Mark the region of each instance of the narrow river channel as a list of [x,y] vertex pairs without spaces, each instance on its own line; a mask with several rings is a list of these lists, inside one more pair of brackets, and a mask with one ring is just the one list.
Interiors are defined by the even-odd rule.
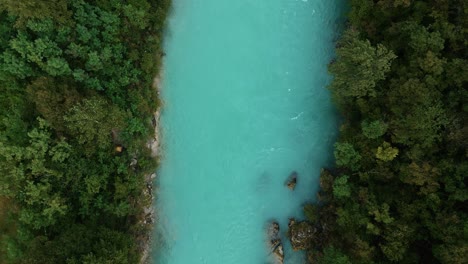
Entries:
[[[165,57],[161,92],[164,103],[161,121],[162,158],[157,181],[157,235],[163,239],[164,244],[155,243],[152,264],[268,264],[270,257],[266,247],[265,224],[274,218],[280,222],[286,249],[285,264],[303,264],[303,254],[291,250],[285,235],[288,217],[303,218],[301,207],[304,203],[315,199],[320,169],[331,162],[333,143],[337,133],[337,118],[326,87],[330,80],[326,67],[333,57],[334,43],[343,24],[344,0],[173,0],[173,10],[169,20],[165,38]],[[290,191],[284,183],[293,170],[298,173],[298,183],[294,191]]]

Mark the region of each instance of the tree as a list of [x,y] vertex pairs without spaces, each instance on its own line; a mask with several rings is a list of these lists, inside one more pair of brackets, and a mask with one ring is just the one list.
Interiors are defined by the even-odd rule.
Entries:
[[441,139],[442,128],[448,124],[447,114],[444,106],[441,101],[443,97],[439,91],[430,85],[419,79],[413,78],[406,80],[394,80],[388,94],[389,108],[393,115],[389,124],[389,129],[392,133],[392,141],[410,146],[418,145],[422,148],[429,148],[436,142]]
[[330,86],[330,88],[336,97],[351,97],[358,98],[367,96],[372,97],[377,96],[376,86],[379,80],[385,80],[385,74],[390,71],[391,62],[397,57],[384,46],[380,44],[375,47],[372,46],[368,40],[360,40],[358,32],[349,28],[343,35],[337,50],[337,60],[329,66],[329,70],[335,76]]
[[383,144],[377,148],[377,151],[375,155],[377,159],[381,160],[386,162],[391,161],[397,156],[399,151],[398,149],[391,146],[390,143],[386,142],[383,142]]
[[404,183],[409,184],[420,187],[420,194],[427,194],[436,192],[440,187],[438,180],[439,175],[440,177],[440,171],[426,162],[422,164],[418,164],[415,162],[413,162],[408,165],[402,166],[400,170],[400,178]]
[[74,136],[79,144],[83,144],[85,149],[85,154],[90,155],[97,149],[104,149],[109,147],[111,143],[111,132],[113,128],[120,128],[124,127],[124,123],[125,113],[110,104],[103,99],[95,96],[94,98],[86,99],[71,108],[64,117],[68,131]]
[[[0,2],[0,126],[0,202],[7,199],[11,205],[6,213],[14,224],[13,231],[5,232],[4,219],[0,219],[0,262],[32,264],[37,263],[137,263],[141,258],[135,238],[145,227],[140,220],[144,217],[142,193],[146,187],[143,176],[154,171],[156,162],[145,145],[153,131],[149,124],[157,102],[156,94],[152,86],[152,80],[159,66],[164,22],[169,6],[169,0],[148,1],[144,0],[112,1],[28,0],[21,1],[5,0]],[[124,145],[124,151],[115,153],[112,142]]]
[[333,185],[333,192],[334,196],[338,199],[346,198],[350,197],[351,193],[351,189],[348,182],[349,176],[345,175],[343,175],[341,176],[336,178]]
[[428,50],[437,54],[439,52],[444,48],[444,40],[441,36],[439,32],[430,32],[426,27],[415,21],[407,21],[401,25],[402,36],[408,38],[405,40],[409,41],[407,45],[414,51],[415,55],[419,55],[426,54]]
[[34,129],[28,133],[29,141],[29,145],[25,147],[10,146],[0,143],[0,160],[3,166],[1,170],[3,176],[0,180],[0,195],[4,195],[10,197],[15,197],[22,206],[19,219],[23,223],[35,229],[39,229],[45,227],[55,224],[58,219],[66,214],[68,209],[65,200],[56,189],[58,181],[62,183],[61,187],[63,188],[65,182],[63,178],[64,174],[61,170],[59,164],[65,161],[70,155],[70,145],[63,141],[56,141],[52,139],[48,124],[44,120],[39,118],[39,127]]
[[383,122],[379,120],[374,121],[370,122],[367,120],[365,120],[361,122],[362,131],[364,135],[365,136],[370,139],[374,139],[378,138],[382,136],[386,133],[388,126],[388,125]]
[[352,263],[346,255],[339,250],[333,247],[328,247],[323,250],[323,256],[318,260],[318,264],[350,264]]
[[124,5],[122,8],[124,14],[129,20],[130,25],[131,25],[140,29],[144,29],[148,26],[149,20],[148,15],[145,10],[149,10],[148,5],[146,2],[147,6],[143,6],[139,8],[131,4],[127,5]]
[[468,196],[466,189],[468,165],[466,157],[467,149],[466,101],[467,95],[466,36],[468,21],[468,6],[466,1],[456,0],[424,1],[402,0],[350,0],[351,10],[349,16],[349,28],[338,43],[336,61],[331,63],[330,70],[335,80],[329,85],[336,103],[344,116],[339,139],[335,146],[336,167],[321,175],[321,190],[315,212],[309,206],[304,212],[314,212],[312,219],[318,228],[314,237],[321,237],[320,241],[308,250],[308,263],[319,263],[321,254],[325,257],[332,255],[328,263],[338,263],[346,258],[351,263],[465,263],[468,250],[466,245],[468,216],[465,209]]
[[380,247],[385,256],[391,261],[394,262],[402,261],[405,257],[406,252],[410,243],[411,237],[412,239],[413,230],[405,224],[396,223],[391,225],[388,230],[384,235],[385,242],[381,243]]
[[68,10],[67,1],[65,0],[43,0],[39,1],[31,0],[23,0],[19,1],[13,0],[3,0],[0,4],[0,12],[3,8],[14,15],[18,16],[17,25],[23,25],[27,20],[32,19],[52,18],[60,23],[66,23],[71,16],[71,12]]
[[433,252],[434,254],[441,263],[445,263],[462,264],[466,262],[466,257],[468,253],[468,247],[466,243],[462,241],[461,242],[452,244],[451,243],[435,245],[433,248]]
[[336,165],[341,166],[348,167],[352,169],[356,169],[360,166],[359,163],[360,159],[361,161],[361,157],[360,155],[354,148],[350,143],[338,143],[340,142],[334,144],[335,148],[334,154],[336,161]]
[[63,113],[65,113],[74,105],[79,101],[82,97],[76,89],[69,84],[60,82],[53,78],[42,77],[34,80],[26,89],[30,101],[34,103],[36,111],[48,122],[55,131],[60,132],[65,132],[65,125]]
[[67,263],[71,264],[88,263],[98,264],[111,263],[122,264],[133,263],[137,263],[138,261],[133,238],[124,233],[104,227],[88,226],[81,224],[73,224],[66,229],[60,234],[52,239],[48,239],[43,236],[38,237],[29,244],[24,257],[21,263]]
[[317,205],[312,204],[308,203],[306,204],[305,204],[303,209],[306,217],[309,222],[314,223],[318,220],[318,209]]

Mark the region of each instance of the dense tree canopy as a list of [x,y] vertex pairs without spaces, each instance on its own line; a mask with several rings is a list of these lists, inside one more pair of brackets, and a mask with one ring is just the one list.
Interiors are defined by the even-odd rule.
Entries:
[[310,263],[466,263],[468,254],[467,176],[468,172],[467,150],[468,134],[467,120],[468,42],[468,2],[460,0],[431,0],[427,1],[409,0],[351,0],[348,28],[337,45],[337,58],[329,67],[334,78],[330,87],[335,102],[345,118],[335,148],[336,168],[322,171],[319,203],[305,206],[306,217],[317,227],[312,248],[307,251]]
[[[7,210],[0,215],[0,263],[137,263],[140,257],[137,243],[143,211],[144,176],[155,169],[155,162],[146,148],[146,142],[153,133],[151,119],[157,106],[156,92],[152,86],[160,61],[162,31],[170,0],[132,0],[124,1],[102,0],[21,0],[0,0],[0,126],[0,207]],[[114,150],[117,145],[121,151]]]

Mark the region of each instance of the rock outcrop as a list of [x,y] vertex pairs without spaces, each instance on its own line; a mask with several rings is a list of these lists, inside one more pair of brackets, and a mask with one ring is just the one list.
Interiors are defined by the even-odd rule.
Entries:
[[297,176],[298,176],[297,172],[293,171],[295,172],[292,172],[288,178],[288,181],[287,179],[286,185],[290,190],[294,190],[296,186],[297,182]]
[[155,129],[154,137],[150,139],[147,143],[147,147],[151,150],[151,154],[153,158],[154,158],[158,157],[159,153],[159,130],[158,126],[160,117],[160,113],[159,108],[154,114],[152,121],[152,124],[154,124],[154,131]]
[[300,250],[304,250],[310,248],[317,230],[309,223],[305,221],[297,222],[295,219],[291,218],[288,225],[289,227],[289,236],[292,247],[294,251]]
[[280,227],[278,223],[276,222],[272,222],[269,226],[267,231],[268,239],[268,246],[270,249],[271,255],[272,253],[277,263],[281,263],[282,264],[284,260],[284,253],[283,246],[281,240],[279,230],[280,232]]

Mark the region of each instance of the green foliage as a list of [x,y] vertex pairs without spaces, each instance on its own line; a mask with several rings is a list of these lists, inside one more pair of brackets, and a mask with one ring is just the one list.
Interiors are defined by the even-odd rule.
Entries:
[[51,126],[56,131],[61,132],[65,131],[64,113],[67,113],[71,107],[75,105],[82,97],[79,93],[76,88],[67,83],[61,83],[50,77],[42,77],[36,79],[29,84],[26,90],[28,98],[31,102],[34,102],[35,108],[39,115],[46,119]]
[[424,26],[414,21],[408,21],[402,25],[402,37],[408,37],[408,41],[407,45],[414,51],[415,55],[425,54],[428,50],[436,53],[440,51],[444,48],[444,40],[439,32],[431,32]]
[[137,263],[138,261],[136,257],[133,253],[135,246],[132,239],[128,234],[102,227],[85,226],[81,224],[77,224],[70,227],[61,234],[52,240],[48,240],[47,238],[42,236],[36,238],[29,244],[24,257],[21,263],[117,263],[121,264],[128,263]]
[[393,119],[389,122],[393,132],[393,142],[409,145],[418,144],[425,149],[441,139],[441,134],[442,130],[449,122],[446,109],[442,103],[443,97],[436,87],[418,79],[412,78],[408,80],[395,80],[388,95],[389,106]]
[[130,25],[137,28],[142,29],[146,28],[148,26],[149,20],[149,15],[145,10],[149,9],[147,3],[145,3],[146,5],[145,6],[137,7],[133,5],[129,4],[130,5],[124,5],[122,8],[124,14],[129,20]]
[[307,203],[304,207],[304,213],[308,221],[312,222],[316,222],[318,217],[318,209],[316,205]]
[[351,262],[347,256],[337,249],[333,247],[328,247],[323,250],[323,256],[316,262],[319,264],[351,264]]
[[3,0],[0,4],[0,10],[5,9],[12,15],[18,16],[17,24],[21,25],[30,19],[35,19],[52,18],[59,23],[65,23],[70,17],[70,12],[67,8],[67,0],[44,0],[40,1],[30,0],[23,0],[19,1],[13,0]]
[[[5,0],[0,3],[0,149],[0,263],[86,263],[139,263],[141,251],[137,245],[137,230],[142,230],[143,204],[147,202],[142,198],[145,187],[145,175],[154,171],[156,163],[145,144],[154,131],[150,124],[157,100],[152,81],[158,70],[161,51],[161,37],[170,2],[166,0],[130,0],[125,2],[109,0],[90,1],[52,0],[37,1],[29,0],[19,1]],[[120,153],[114,151],[117,144],[124,148]],[[2,207],[1,202],[7,200],[11,206]]]
[[2,174],[4,175],[0,183],[1,194],[11,197],[15,197],[23,203],[23,209],[20,213],[19,221],[35,229],[39,229],[45,227],[55,224],[60,217],[66,214],[67,208],[65,200],[53,190],[53,186],[62,180],[63,174],[59,169],[58,163],[62,162],[68,158],[71,147],[66,142],[53,140],[48,127],[44,120],[39,119],[39,127],[34,129],[28,133],[29,143],[26,147],[11,146],[0,144],[1,154],[1,158],[3,162]]
[[389,142],[383,142],[383,144],[377,148],[376,157],[378,159],[387,162],[387,161],[391,161],[395,158],[397,157],[398,153],[399,152],[397,148],[392,147]]
[[334,79],[329,87],[344,118],[334,152],[337,168],[322,170],[321,179],[320,204],[304,208],[306,213],[314,209],[314,217],[309,220],[319,227],[313,245],[308,251],[309,263],[320,263],[325,260],[329,263],[349,262],[358,263],[466,263],[468,213],[464,210],[468,195],[466,188],[468,164],[466,157],[467,147],[466,105],[468,75],[466,69],[468,10],[467,1],[415,1],[407,0],[383,1],[351,0],[350,26],[337,44],[337,59],[329,67]]
[[391,226],[389,231],[385,233],[384,238],[384,242],[380,246],[381,250],[388,259],[393,262],[396,262],[404,260],[406,251],[408,250],[408,242],[413,232],[407,225],[401,224],[395,224]]
[[339,176],[341,177],[336,178],[333,184],[333,192],[334,196],[338,199],[346,198],[350,197],[351,193],[351,190],[349,184],[348,186],[348,182],[349,176],[345,175]]
[[355,150],[352,144],[348,143],[342,143],[336,142],[335,145],[334,155],[336,160],[336,164],[339,166],[347,166],[353,169],[353,170],[358,168],[359,166],[359,162],[361,158],[360,154]]
[[94,97],[92,98],[83,100],[83,102],[72,107],[70,109],[63,118],[67,128],[72,136],[77,140],[78,144],[84,145],[87,155],[91,155],[95,150],[108,148],[112,144],[111,137],[111,132],[113,128],[120,129],[124,126],[124,120],[125,114],[115,106],[113,106],[100,98]]
[[336,96],[345,97],[363,97],[368,96],[373,97],[377,96],[376,86],[379,81],[384,79],[386,73],[390,70],[391,62],[397,57],[384,46],[380,44],[375,47],[372,46],[368,40],[360,40],[357,31],[353,30],[349,30],[344,33],[339,45],[341,46],[337,51],[337,61],[330,65],[330,71],[335,77],[330,88]]
[[365,120],[361,122],[362,131],[364,135],[365,136],[370,139],[375,139],[380,137],[384,135],[388,129],[388,125],[383,122],[379,120],[374,121],[370,122],[366,120]]

